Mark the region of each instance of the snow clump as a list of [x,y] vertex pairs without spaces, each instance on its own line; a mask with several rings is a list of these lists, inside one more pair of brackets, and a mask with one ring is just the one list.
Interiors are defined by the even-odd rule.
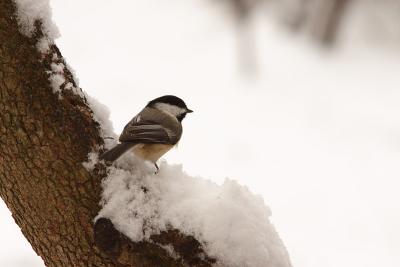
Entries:
[[59,33],[58,29],[52,20],[52,14],[49,2],[49,0],[14,0],[17,8],[17,17],[20,29],[20,32],[29,37],[31,37],[35,30],[35,23],[40,20],[42,29],[44,35],[41,40],[37,43],[37,47],[40,52],[44,53],[50,48],[50,44],[54,43],[54,40],[59,37]]
[[265,205],[261,197],[253,194],[245,187],[232,180],[228,179],[221,185],[199,177],[191,177],[185,173],[180,165],[172,165],[162,162],[159,173],[154,175],[154,166],[137,158],[131,153],[126,153],[110,167],[108,176],[103,182],[102,209],[96,218],[109,218],[118,230],[136,242],[144,240],[149,240],[150,236],[172,228],[177,229],[185,234],[194,236],[202,245],[206,253],[217,260],[217,265],[235,267],[291,267],[288,254],[274,227],[269,221],[270,211]]
[[59,37],[59,33],[58,29],[52,21],[52,14],[49,2],[49,0],[14,0],[17,8],[18,23],[19,23],[21,32],[28,36],[32,35],[35,29],[35,21],[41,20],[44,34],[53,39]]

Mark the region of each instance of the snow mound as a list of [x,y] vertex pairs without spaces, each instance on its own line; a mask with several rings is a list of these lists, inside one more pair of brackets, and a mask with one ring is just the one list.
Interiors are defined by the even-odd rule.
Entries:
[[58,29],[52,21],[52,14],[49,2],[49,0],[14,0],[17,8],[18,22],[20,26],[20,31],[26,35],[31,36],[35,29],[35,22],[39,20],[42,22],[42,28],[45,35],[52,39],[58,38],[59,34]]
[[37,43],[37,47],[40,52],[44,53],[50,48],[50,44],[54,43],[54,40],[59,37],[59,30],[55,25],[52,20],[52,14],[51,9],[49,4],[49,0],[14,0],[17,8],[17,17],[19,25],[20,32],[30,37],[34,33],[35,29],[35,23],[40,20],[42,29],[44,35],[41,40]]
[[[19,31],[30,38],[35,31],[37,26],[40,25],[43,34],[39,40],[37,40],[36,47],[38,51],[42,54],[43,58],[47,55],[52,56],[52,62],[49,69],[47,70],[49,81],[54,93],[58,94],[60,98],[62,90],[69,90],[83,97],[84,97],[81,89],[66,80],[65,72],[67,71],[73,74],[71,67],[65,65],[63,59],[58,56],[56,52],[50,55],[50,48],[54,43],[55,39],[59,37],[59,32],[52,20],[52,14],[49,2],[49,0],[14,0],[16,7],[17,18],[19,26]],[[77,80],[74,76],[74,80],[77,81]]]
[[287,252],[284,246],[269,219],[271,213],[261,197],[253,194],[245,187],[232,180],[228,179],[221,185],[199,177],[192,177],[184,173],[181,165],[172,165],[162,162],[159,173],[154,175],[155,169],[153,165],[144,162],[130,153],[126,153],[110,168],[108,177],[103,181],[102,208],[97,218],[109,218],[118,230],[134,241],[148,240],[150,236],[172,228],[178,229],[183,233],[194,236],[202,245],[208,255],[217,259],[218,265],[238,267],[287,267],[291,266]]
[[118,140],[118,136],[115,134],[112,123],[110,120],[110,112],[107,106],[98,101],[95,97],[93,97],[86,93],[84,93],[86,99],[89,106],[93,112],[93,119],[99,123],[100,127],[100,133],[104,140],[105,144],[105,148],[110,149],[116,144],[116,140]]

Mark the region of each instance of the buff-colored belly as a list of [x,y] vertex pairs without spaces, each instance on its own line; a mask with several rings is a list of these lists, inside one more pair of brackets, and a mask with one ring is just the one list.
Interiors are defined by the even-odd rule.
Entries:
[[159,144],[138,144],[133,147],[133,152],[139,157],[145,160],[150,161],[154,163],[162,156],[167,152],[173,147],[173,145]]

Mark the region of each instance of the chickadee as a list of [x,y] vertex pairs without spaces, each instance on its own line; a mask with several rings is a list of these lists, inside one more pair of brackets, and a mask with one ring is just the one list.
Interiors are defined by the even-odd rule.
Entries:
[[122,133],[119,138],[120,143],[110,150],[101,155],[100,159],[110,162],[114,161],[127,151],[132,148],[135,155],[145,160],[153,163],[158,171],[157,160],[179,142],[182,134],[182,121],[188,113],[194,112],[188,108],[183,100],[173,95],[165,95],[149,102],[144,109],[131,120],[124,128]]

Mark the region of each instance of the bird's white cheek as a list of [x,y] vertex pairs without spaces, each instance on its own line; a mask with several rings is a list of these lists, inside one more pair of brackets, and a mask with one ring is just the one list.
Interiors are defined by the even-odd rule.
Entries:
[[155,107],[160,110],[168,113],[176,117],[186,112],[186,110],[177,106],[165,103],[159,103],[155,104]]

